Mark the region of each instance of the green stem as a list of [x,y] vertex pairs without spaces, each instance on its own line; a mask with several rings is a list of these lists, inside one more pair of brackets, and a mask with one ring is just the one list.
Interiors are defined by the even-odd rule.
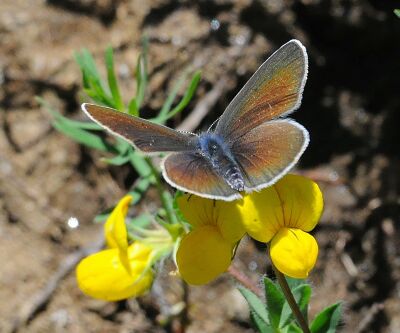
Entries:
[[279,284],[292,311],[297,321],[304,333],[310,333],[310,331],[307,322],[304,317],[299,308],[291,291],[289,286],[283,273],[281,273],[274,265],[273,268]]
[[153,175],[155,179],[155,184],[157,188],[162,205],[165,210],[167,215],[167,219],[170,224],[175,223],[175,215],[172,208],[170,199],[169,194],[164,188],[162,184],[159,172],[154,165],[150,158],[146,157],[145,159],[150,168]]

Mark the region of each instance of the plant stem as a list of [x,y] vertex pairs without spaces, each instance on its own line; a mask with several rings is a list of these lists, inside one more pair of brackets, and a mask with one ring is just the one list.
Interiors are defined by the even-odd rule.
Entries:
[[281,273],[274,265],[273,268],[279,284],[292,311],[297,321],[304,333],[310,333],[309,329],[308,324],[300,310],[291,291],[289,286],[283,273]]
[[161,178],[160,177],[159,172],[154,165],[150,158],[146,157],[145,159],[150,168],[153,175],[155,179],[155,182],[159,195],[162,205],[166,211],[167,217],[168,222],[172,224],[173,223],[175,222],[175,218],[174,213],[170,204],[171,203],[170,201],[169,194],[164,188],[161,182]]
[[255,285],[250,279],[249,277],[232,265],[228,268],[228,273],[236,280],[248,289],[255,293],[256,295],[261,297],[263,294],[262,290]]

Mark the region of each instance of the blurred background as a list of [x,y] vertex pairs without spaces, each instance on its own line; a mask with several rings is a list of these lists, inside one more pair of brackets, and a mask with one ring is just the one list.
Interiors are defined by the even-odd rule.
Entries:
[[[186,121],[185,125],[198,130],[207,128],[223,111],[229,102],[263,61],[282,44],[293,38],[301,40],[307,48],[310,60],[309,75],[300,109],[292,116],[310,130],[311,142],[297,169],[318,181],[324,193],[326,205],[322,220],[314,233],[320,245],[319,260],[310,278],[314,288],[311,315],[337,300],[344,300],[345,314],[341,332],[400,332],[400,243],[399,239],[400,193],[400,20],[393,12],[400,2],[392,1],[319,0],[285,1],[217,0],[213,1],[127,0],[1,0],[0,8],[0,332],[180,332],[182,327],[175,324],[174,314],[186,296],[187,302],[186,332],[253,332],[249,321],[247,306],[230,278],[224,275],[207,286],[184,288],[176,277],[169,276],[170,267],[166,264],[151,293],[143,298],[117,303],[99,302],[84,296],[77,287],[72,264],[98,244],[102,234],[102,225],[92,223],[94,216],[117,201],[138,177],[129,167],[111,167],[100,160],[101,154],[80,146],[52,128],[50,115],[34,100],[40,95],[64,115],[74,119],[84,120],[79,104],[87,99],[82,92],[81,74],[73,58],[73,52],[88,47],[102,69],[104,49],[110,45],[114,48],[117,73],[125,101],[134,95],[135,88],[134,72],[143,34],[149,37],[149,62],[150,84],[142,111],[144,117],[154,116],[166,98],[167,92],[185,70],[202,69],[202,79],[195,97],[187,108],[168,125],[176,127]],[[257,283],[259,274],[272,272],[263,246],[248,240],[242,242],[235,263]],[[66,223],[71,215],[79,219],[79,227]],[[142,205],[149,205],[155,196],[150,190]]]

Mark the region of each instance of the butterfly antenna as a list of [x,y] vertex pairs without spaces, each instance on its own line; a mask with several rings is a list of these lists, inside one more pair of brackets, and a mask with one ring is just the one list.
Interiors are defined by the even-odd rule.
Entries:
[[211,125],[208,129],[207,132],[209,132],[213,130],[213,128],[218,122],[220,118],[219,116]]

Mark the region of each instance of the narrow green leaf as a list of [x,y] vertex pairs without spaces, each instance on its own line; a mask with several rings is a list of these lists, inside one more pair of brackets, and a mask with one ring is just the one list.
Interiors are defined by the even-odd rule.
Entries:
[[117,156],[110,158],[102,158],[101,160],[109,164],[119,166],[123,165],[129,162],[130,160],[130,156],[126,155],[125,156],[121,155],[117,155]]
[[192,98],[196,90],[201,78],[201,72],[197,71],[193,76],[191,81],[181,100],[175,108],[169,113],[168,112],[167,119],[168,119],[173,117],[180,112],[188,105]]
[[398,17],[400,18],[400,9],[394,9],[394,14]]
[[86,70],[90,76],[94,77],[94,78],[98,79],[99,83],[101,81],[99,72],[98,71],[93,57],[89,50],[84,48],[81,52],[81,58],[82,60],[81,65],[82,63],[82,68]]
[[135,101],[136,99],[137,109],[140,109],[140,107],[144,99],[146,86],[147,86],[147,74],[146,63],[143,55],[140,55],[138,59],[137,70],[136,68],[137,87],[137,91]]
[[338,325],[340,321],[341,313],[341,301],[328,307],[323,310],[318,314],[317,314],[312,323],[309,330],[313,333],[335,333]]
[[276,331],[269,325],[263,321],[261,317],[258,316],[255,312],[251,312],[250,317],[251,320],[257,331],[261,333],[275,333]]
[[71,138],[75,141],[88,147],[102,151],[109,152],[116,152],[113,146],[109,144],[103,139],[97,135],[91,133],[85,130],[78,128],[70,126],[57,120],[53,122],[53,127],[62,133]]
[[183,85],[187,77],[187,72],[184,72],[182,76],[174,84],[172,89],[164,103],[158,115],[154,120],[157,122],[163,123],[167,117],[167,115],[170,111],[173,103],[179,91]]
[[280,319],[283,306],[285,302],[285,297],[280,289],[272,280],[265,276],[264,280],[266,299],[268,313],[271,326],[276,329],[279,328]]
[[124,111],[124,106],[120,93],[117,80],[115,75],[114,64],[113,55],[113,51],[112,47],[108,47],[105,52],[105,62],[107,70],[107,73],[108,83],[111,93],[116,109],[120,111]]
[[139,175],[142,177],[148,177],[151,173],[151,169],[148,165],[143,156],[136,152],[137,151],[132,151],[129,155],[131,164]]
[[91,89],[92,96],[89,96],[92,98],[97,102],[113,108],[116,108],[114,101],[103,88],[101,82],[98,81],[98,80],[91,76],[88,77],[88,78]]
[[136,77],[137,89],[135,98],[130,101],[129,106],[129,110],[128,108],[130,114],[138,116],[140,108],[144,100],[146,90],[148,82],[148,74],[147,70],[148,66],[147,60],[148,54],[148,39],[145,35],[142,40],[142,54],[138,58],[136,70]]
[[75,53],[75,59],[79,66],[81,70],[82,74],[84,87],[84,91],[96,102],[110,107],[117,108],[111,96],[106,92],[105,85],[100,76],[93,58],[91,54],[87,49],[83,49],[80,53]]
[[130,143],[124,139],[119,137],[115,137],[116,141],[115,147],[116,149],[119,153],[119,155],[126,155],[134,151],[134,149],[131,143]]
[[284,328],[280,330],[280,333],[303,333],[303,332],[295,323],[291,323],[285,327]]
[[128,109],[128,113],[131,115],[135,116],[139,116],[139,112],[138,105],[136,99],[137,98],[131,98],[133,99],[129,102]]
[[64,117],[56,111],[47,103],[41,98],[36,98],[40,103],[45,106],[46,110],[52,115],[54,119],[52,123],[54,128],[67,136],[71,138],[75,141],[82,144],[95,149],[108,152],[116,152],[115,148],[99,136],[95,134],[91,133],[84,129],[81,122],[76,122]]
[[87,130],[103,130],[103,128],[99,125],[91,121],[78,121],[67,118],[62,115],[57,111],[48,103],[42,98],[38,96],[35,96],[35,100],[51,114],[57,121],[61,121],[64,122],[69,125],[69,126]]
[[[307,284],[299,285],[292,290],[293,295],[304,317],[307,322],[308,314],[308,306],[312,291],[310,286]],[[289,322],[295,320],[291,309],[286,300],[282,309],[280,321],[280,327],[285,327]]]
[[255,313],[259,318],[267,324],[265,325],[269,325],[269,322],[268,313],[264,304],[257,295],[256,295],[252,292],[246,288],[242,287],[238,287],[238,289],[244,297],[248,303],[251,311]]

